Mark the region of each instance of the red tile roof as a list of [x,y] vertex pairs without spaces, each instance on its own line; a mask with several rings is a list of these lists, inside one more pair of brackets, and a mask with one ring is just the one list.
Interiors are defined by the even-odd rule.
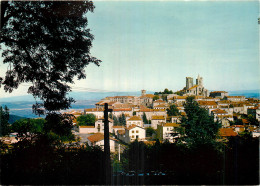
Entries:
[[232,136],[236,136],[239,135],[235,132],[234,131],[232,128],[221,128],[219,131],[220,136],[225,137]]
[[134,121],[138,120],[138,121],[142,120],[140,116],[132,116],[131,118],[126,121]]
[[104,139],[104,135],[100,133],[95,133],[97,134],[94,134],[88,137],[87,139],[92,143],[94,143],[100,141]]

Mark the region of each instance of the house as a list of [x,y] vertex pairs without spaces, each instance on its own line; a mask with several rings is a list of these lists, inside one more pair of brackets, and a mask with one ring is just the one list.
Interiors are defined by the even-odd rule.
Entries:
[[143,127],[143,122],[140,116],[133,116],[129,118],[126,122],[126,127],[129,127],[131,125],[136,125],[140,127]]
[[166,104],[166,102],[161,99],[159,99],[153,102],[153,108],[157,106],[162,104]]
[[171,123],[181,123],[181,116],[172,116],[170,117],[171,119]]
[[220,109],[216,109],[211,111],[211,115],[214,116],[214,121],[220,120],[221,117],[228,114],[225,110]]
[[162,123],[166,123],[166,116],[162,115],[154,115],[153,117],[152,115],[151,126],[152,128],[157,129],[157,125],[161,124]]
[[89,109],[84,109],[84,115],[89,114],[94,114],[98,120],[99,117],[100,118],[104,118],[104,109],[102,108],[87,108]]
[[259,129],[255,129],[252,133],[252,137],[257,138],[255,137],[260,137],[260,129],[258,128]]
[[220,128],[219,131],[219,135],[222,137],[226,137],[237,136],[238,134],[231,128]]
[[179,137],[179,134],[177,130],[176,129],[180,127],[180,124],[174,123],[164,123],[162,124],[157,126],[157,136],[158,136],[160,140],[167,140],[172,143],[176,140],[175,139]]
[[79,126],[79,132],[80,134],[84,134],[97,133],[98,132],[97,128],[94,127],[96,126]]
[[122,130],[125,131],[125,127],[123,126],[113,126],[112,129],[112,133],[114,133],[117,137],[117,134],[119,130],[122,131]]
[[126,115],[131,116],[133,115],[133,111],[132,108],[128,107],[129,108],[115,108],[112,110],[112,114],[116,116],[117,117],[121,116],[122,114]]
[[[93,146],[100,146],[103,150],[104,148],[104,134],[98,133],[92,135],[88,137],[87,136],[87,141],[88,145]],[[112,152],[116,152],[118,144],[116,140],[112,138],[110,138],[109,143],[110,147],[110,151]]]
[[[95,126],[79,126],[79,133],[89,134],[90,133],[104,133],[104,118],[98,118],[100,119],[96,119],[96,121],[94,125]],[[109,118],[109,133],[110,131],[112,134],[113,129],[112,131],[113,124],[113,120]]]
[[247,113],[248,115],[252,115],[256,120],[260,121],[260,109],[257,107],[252,107],[254,108],[249,108],[247,109]]
[[142,141],[144,141],[146,136],[145,129],[139,126],[135,125],[131,125],[125,129],[125,133],[124,136],[125,134],[124,142],[129,143],[135,140]]
[[152,108],[155,110],[163,110],[161,109],[165,110],[170,107],[169,106],[167,103],[163,103],[158,105],[157,105]]
[[227,100],[234,102],[238,102],[245,101],[245,96],[225,96],[224,99]]
[[227,96],[228,96],[228,92],[224,91],[212,91],[214,92],[210,92],[210,97],[217,98],[221,98],[222,99]]
[[[98,133],[104,133],[104,118],[100,118],[96,120],[95,124],[95,128],[96,128]],[[113,129],[112,130],[113,124],[113,120],[109,118],[108,117],[109,123],[109,132],[112,133]]]
[[142,96],[139,97],[140,101],[141,104],[147,106],[151,107],[153,102],[153,97],[156,95],[150,94],[146,94],[146,91],[144,90],[142,90]]

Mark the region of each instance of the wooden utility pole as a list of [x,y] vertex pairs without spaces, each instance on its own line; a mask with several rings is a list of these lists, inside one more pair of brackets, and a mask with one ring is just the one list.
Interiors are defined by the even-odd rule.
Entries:
[[109,134],[109,127],[108,112],[112,112],[112,109],[108,109],[108,103],[105,103],[104,116],[104,150],[105,158],[104,162],[105,166],[104,165],[105,177],[105,183],[106,185],[110,185],[111,183],[111,176],[112,178],[111,172],[111,168],[110,151]]

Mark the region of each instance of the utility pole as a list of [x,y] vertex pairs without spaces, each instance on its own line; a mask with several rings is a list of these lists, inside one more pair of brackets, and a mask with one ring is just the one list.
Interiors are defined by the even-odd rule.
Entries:
[[109,134],[109,127],[108,112],[112,112],[112,109],[108,109],[108,103],[105,103],[104,116],[104,156],[105,154],[104,158],[105,158],[104,160],[105,182],[106,185],[111,185],[111,168],[110,151]]

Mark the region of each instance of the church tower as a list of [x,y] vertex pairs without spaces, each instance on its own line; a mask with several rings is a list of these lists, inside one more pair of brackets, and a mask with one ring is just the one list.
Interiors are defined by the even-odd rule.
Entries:
[[196,80],[196,85],[199,85],[203,87],[203,78],[198,75],[197,79]]
[[186,77],[186,88],[187,90],[192,87],[193,87],[193,78],[191,77]]
[[147,95],[146,94],[146,90],[141,90],[142,97],[143,96]]

